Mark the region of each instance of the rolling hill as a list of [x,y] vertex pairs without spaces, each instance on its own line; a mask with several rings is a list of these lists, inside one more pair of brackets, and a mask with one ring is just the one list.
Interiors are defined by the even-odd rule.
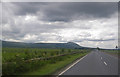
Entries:
[[72,49],[79,48],[83,48],[83,47],[78,45],[78,44],[72,42],[64,43],[30,43],[16,42],[2,41],[2,46],[5,47],[10,47],[23,48],[68,48]]

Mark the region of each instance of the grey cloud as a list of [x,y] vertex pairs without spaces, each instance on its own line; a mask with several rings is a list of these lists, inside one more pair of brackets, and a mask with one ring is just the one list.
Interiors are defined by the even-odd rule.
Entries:
[[[15,40],[19,40],[25,42],[37,42],[46,41],[44,42],[51,41],[66,42],[70,41],[83,43],[83,42],[87,41],[96,43],[97,42],[107,42],[114,41],[116,40],[116,32],[111,30],[115,30],[116,26],[115,27],[116,23],[111,21],[115,21],[116,17],[110,16],[113,15],[116,11],[117,13],[117,3],[108,3],[110,2],[102,3],[93,3],[95,2],[90,3],[86,2],[87,3],[79,2],[75,3],[75,2],[70,3],[66,2],[67,3],[62,2],[58,3],[51,2],[51,3],[46,2],[34,3],[36,2],[31,3],[27,2],[17,2],[15,3],[4,3],[3,8],[3,15],[2,19],[3,27],[4,28],[2,34],[3,32],[3,39],[6,40],[12,39]],[[37,17],[37,19],[29,20],[25,21],[25,17],[28,16],[30,16],[28,15]],[[26,35],[31,35],[31,38],[29,39],[24,39]],[[101,21],[106,23],[103,26],[102,28],[101,24]],[[109,16],[112,19],[114,20],[109,20]],[[93,21],[96,20],[100,23],[95,22]],[[99,31],[103,33],[100,34],[98,33]],[[34,36],[36,37],[32,39],[32,36]],[[109,30],[111,31],[113,32],[109,32]],[[95,39],[95,37],[97,38],[99,39]],[[8,24],[8,26],[5,25]],[[111,26],[108,25],[111,24]],[[98,36],[95,35],[98,34]],[[21,16],[20,18],[18,17]],[[104,27],[107,26],[109,27]],[[94,30],[93,32],[91,31]]]
[[108,41],[108,42],[111,41],[117,40],[113,38],[107,39],[93,39],[89,38],[91,39],[87,38],[87,40],[85,37],[84,39],[74,40],[70,40],[74,42],[79,42],[88,41],[97,42]]
[[110,39],[85,39],[88,41],[98,41],[96,42],[103,41],[113,41],[117,39],[112,38]]
[[23,15],[32,14],[36,14],[39,10],[40,12],[42,8],[44,8],[42,7],[46,5],[46,3],[43,3],[39,2],[41,3],[35,2],[15,2],[13,3],[17,8],[18,6],[18,10],[16,11],[15,12],[16,15]]
[[[30,14],[37,15],[39,19],[42,19],[44,21],[62,21],[66,22],[74,20],[83,19],[95,18],[98,17],[98,18],[105,17],[109,17],[109,16],[117,11],[117,2],[97,2],[99,3],[95,2],[26,2],[28,3],[24,2],[18,2],[14,3],[11,3],[17,7],[17,9],[8,8],[12,10],[13,10],[15,15],[25,15]],[[43,17],[42,18],[38,16],[42,16],[38,14],[40,13],[39,12],[43,14]],[[7,4],[6,2],[5,4]]]
[[[88,19],[92,17],[94,18],[98,17],[99,18],[104,17],[102,18],[107,17],[108,17],[115,12],[116,12],[117,8],[117,3],[108,3],[110,2],[106,3],[93,3],[95,2],[91,3],[86,3],[82,2],[78,3],[80,2],[75,3],[77,2],[73,2],[71,3],[61,3],[61,6],[60,6],[56,8],[56,6],[52,8],[48,8],[44,11],[45,15],[44,20],[53,21],[69,21],[77,19]],[[58,4],[60,3],[55,3]]]

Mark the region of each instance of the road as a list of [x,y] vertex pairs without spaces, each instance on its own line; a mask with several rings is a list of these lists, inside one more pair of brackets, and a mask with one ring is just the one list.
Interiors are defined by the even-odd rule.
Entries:
[[99,50],[95,50],[93,51],[77,62],[72,65],[68,68],[59,74],[62,75],[118,75],[118,58],[114,56],[107,54],[103,52],[97,51]]

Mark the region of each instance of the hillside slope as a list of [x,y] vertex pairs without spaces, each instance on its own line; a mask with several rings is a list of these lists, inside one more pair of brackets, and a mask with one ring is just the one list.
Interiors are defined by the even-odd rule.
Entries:
[[11,47],[24,48],[68,48],[72,49],[79,48],[83,48],[77,44],[72,42],[64,43],[28,43],[18,42],[14,42],[2,41],[2,46],[5,47]]

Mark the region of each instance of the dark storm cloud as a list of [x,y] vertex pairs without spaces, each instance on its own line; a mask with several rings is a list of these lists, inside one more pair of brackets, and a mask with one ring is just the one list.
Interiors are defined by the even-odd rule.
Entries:
[[[16,15],[23,15],[32,14],[37,15],[39,19],[41,19],[45,21],[67,21],[65,22],[79,19],[89,19],[90,17],[94,18],[98,17],[99,18],[105,17],[109,17],[109,16],[117,11],[117,1],[116,3],[114,2],[98,2],[100,3],[94,2],[48,2],[50,3],[46,2],[39,2],[41,3],[37,2],[38,3],[34,2],[31,3],[30,1],[29,3],[23,2],[19,2],[17,3],[13,3],[17,8],[15,12],[13,13]],[[41,17],[40,13],[41,15],[42,13],[42,19]],[[11,10],[15,10],[13,9],[11,8]]]
[[95,2],[91,3],[84,3],[82,2],[78,3],[80,2],[75,3],[77,2],[74,2],[70,3],[63,3],[58,7],[56,9],[56,6],[52,8],[46,8],[48,9],[44,11],[45,15],[44,19],[50,21],[66,21],[80,19],[89,19],[89,17],[97,18],[108,17],[115,12],[116,12],[117,8],[117,3],[108,3],[110,2],[106,3],[93,3]]
[[45,4],[47,3],[43,3],[33,2],[26,2],[28,3],[24,2],[15,2],[13,3],[17,8],[18,6],[18,10],[16,11],[15,12],[16,15],[24,15],[31,14],[35,14],[39,11],[43,12],[40,10],[44,7],[43,6],[47,5]]

